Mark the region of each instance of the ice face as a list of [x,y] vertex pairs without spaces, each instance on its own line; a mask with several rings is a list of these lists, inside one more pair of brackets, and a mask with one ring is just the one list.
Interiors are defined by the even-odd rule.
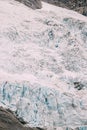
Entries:
[[74,94],[70,94],[67,90],[66,94],[65,92],[60,92],[59,90],[52,88],[47,87],[49,86],[42,86],[39,84],[35,84],[31,85],[30,83],[26,82],[21,83],[13,82],[12,83],[8,82],[5,82],[1,84],[0,91],[0,104],[9,108],[16,112],[16,115],[21,118],[22,118],[30,125],[36,127],[34,126],[45,127],[54,127],[63,126],[61,127],[68,126],[75,126],[82,125],[80,124],[86,125],[87,120],[86,115],[87,110],[86,107],[87,107],[86,100],[86,95],[82,98],[76,97],[78,96]]
[[9,0],[4,1],[0,0],[0,25],[2,25],[0,29],[0,102],[1,106],[7,107],[11,109],[15,112],[18,117],[22,117],[29,125],[34,126],[48,127],[67,126],[76,126],[87,125],[87,100],[86,102],[87,96],[87,18],[79,14],[72,11],[60,8],[50,5],[43,3],[43,9],[34,11],[30,9],[25,6],[14,1]]

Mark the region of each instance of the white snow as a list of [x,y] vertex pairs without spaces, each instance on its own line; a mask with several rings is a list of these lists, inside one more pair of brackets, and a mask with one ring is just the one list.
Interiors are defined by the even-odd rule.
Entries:
[[[17,112],[18,116],[23,118],[29,125],[36,126],[47,127],[68,126],[87,125],[87,100],[86,102],[87,96],[87,17],[81,15],[73,11],[54,6],[43,2],[43,8],[39,10],[34,10],[30,9],[22,4],[13,0],[0,0],[0,105],[11,109]],[[75,82],[79,83],[78,87],[75,86]],[[80,91],[79,87],[82,87]]]

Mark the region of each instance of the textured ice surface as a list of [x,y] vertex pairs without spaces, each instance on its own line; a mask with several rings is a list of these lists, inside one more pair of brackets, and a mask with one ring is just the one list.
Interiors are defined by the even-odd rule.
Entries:
[[31,84],[28,82],[20,82],[22,83],[14,82],[2,82],[4,83],[0,84],[0,101],[2,106],[4,106],[8,107],[13,110],[17,112],[16,113],[19,117],[23,117],[24,120],[32,126],[42,126],[47,127],[47,126],[51,127],[62,126],[70,126],[87,125],[87,105],[86,100],[87,96],[85,92],[85,95],[80,95],[84,93],[83,92],[79,92],[80,96],[75,94],[68,91],[63,92],[59,90],[53,89],[55,88],[50,88],[47,86],[43,86],[39,84],[35,83],[36,84]]
[[82,126],[87,125],[87,18],[75,12],[57,7],[43,3],[43,8],[40,10],[35,10],[30,9],[22,4],[19,3],[12,0],[3,0],[5,1],[0,0],[0,105],[11,109],[16,112],[18,116],[23,118],[28,124],[33,126],[50,127],[64,126],[64,127],[68,126],[72,127],[77,126]]

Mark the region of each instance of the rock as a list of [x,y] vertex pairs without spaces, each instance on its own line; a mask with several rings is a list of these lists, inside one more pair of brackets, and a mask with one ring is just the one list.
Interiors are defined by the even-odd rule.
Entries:
[[43,129],[38,127],[36,128],[24,127],[22,123],[18,120],[11,110],[3,108],[4,107],[0,107],[0,130],[43,130]]
[[87,16],[87,0],[15,0],[18,1],[33,9],[41,9],[42,8],[42,4],[41,1],[47,2],[51,4],[65,8],[74,10],[86,16]]
[[[51,4],[65,8],[74,10],[86,16],[87,16],[87,0],[42,0],[42,1],[47,2]],[[42,7],[42,6],[41,0],[15,0],[18,1],[24,4],[33,9],[41,9]]]
[[24,129],[23,125],[19,122],[15,116],[9,111],[1,107],[0,108],[0,130],[27,130],[25,129]]
[[38,9],[42,8],[41,0],[15,0],[18,1],[33,9]]
[[66,8],[74,10],[86,16],[87,16],[87,0],[42,0],[51,4],[55,4],[54,5]]

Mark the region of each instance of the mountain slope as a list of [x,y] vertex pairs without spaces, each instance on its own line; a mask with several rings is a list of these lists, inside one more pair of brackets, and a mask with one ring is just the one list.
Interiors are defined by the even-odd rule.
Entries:
[[42,0],[51,4],[55,4],[54,5],[66,8],[74,10],[86,16],[87,16],[87,0]]
[[10,0],[6,0],[4,1],[0,0],[0,102],[1,106],[9,108],[16,112],[17,116],[22,118],[26,121],[28,125],[39,127],[57,127],[61,126],[67,127],[65,126],[75,127],[83,125],[87,125],[87,90],[87,18],[75,12],[50,5],[43,2],[43,8],[39,10],[33,10],[23,5],[18,2]]
[[42,3],[41,2],[43,1],[48,3],[58,6],[65,8],[74,10],[86,16],[87,16],[87,0],[44,0],[40,1],[42,0],[15,0],[18,1],[28,6],[29,7],[31,7],[33,9],[41,9],[42,7]]
[[18,1],[29,7],[33,9],[41,9],[42,7],[41,0],[15,0]]

